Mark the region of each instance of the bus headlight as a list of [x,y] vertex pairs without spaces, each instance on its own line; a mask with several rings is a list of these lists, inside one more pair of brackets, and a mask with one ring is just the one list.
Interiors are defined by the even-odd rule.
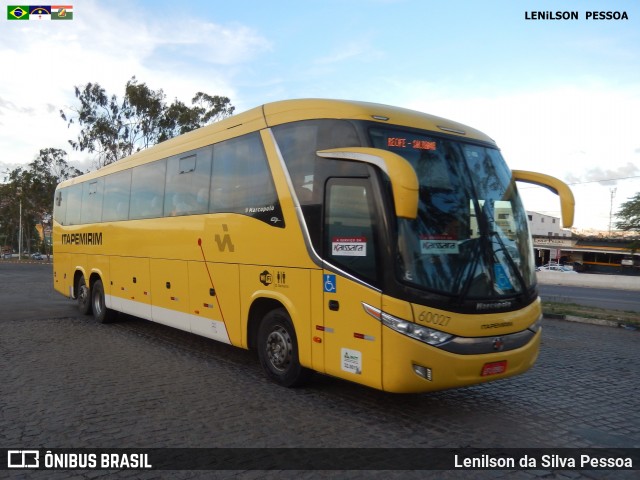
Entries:
[[453,337],[453,335],[403,320],[383,312],[382,311],[381,317],[382,323],[393,330],[430,345],[437,345],[445,342]]
[[541,328],[542,324],[543,316],[543,314],[540,314],[540,315],[536,321],[531,325],[527,328],[530,330],[537,333]]
[[407,321],[386,313],[377,308],[362,302],[365,311],[370,315],[380,321],[385,325],[393,330],[430,345],[438,345],[447,341],[453,337],[453,335],[430,328],[418,325],[412,322]]

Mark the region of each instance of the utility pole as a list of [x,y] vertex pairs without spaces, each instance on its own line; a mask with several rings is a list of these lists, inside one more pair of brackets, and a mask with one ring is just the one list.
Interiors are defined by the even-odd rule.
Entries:
[[613,200],[614,200],[617,189],[618,188],[611,188],[610,191],[610,204],[609,225],[609,237],[611,237],[612,233],[612,220]]
[[19,198],[19,243],[18,247],[19,253],[18,261],[20,262],[22,259],[22,238],[23,234],[22,229],[22,188],[18,187],[17,191]]

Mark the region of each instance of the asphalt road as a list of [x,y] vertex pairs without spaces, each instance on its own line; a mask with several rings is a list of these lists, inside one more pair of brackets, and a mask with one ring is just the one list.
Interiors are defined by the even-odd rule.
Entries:
[[[449,391],[411,395],[388,394],[321,375],[305,388],[285,389],[266,380],[253,353],[133,317],[105,326],[77,313],[72,302],[52,291],[51,266],[0,264],[0,446],[12,448],[161,448],[165,447],[286,448],[339,448],[335,461],[354,455],[355,448],[418,449],[447,448],[545,448],[560,454],[567,447],[578,453],[590,448],[640,448],[639,376],[637,372],[639,332],[622,329],[550,320],[545,321],[540,356],[533,370],[511,379]],[[638,472],[609,470],[573,471],[549,467],[534,470],[490,471],[256,471],[252,470],[212,471],[70,471],[0,472],[0,477],[37,479],[116,478],[269,478],[314,479],[423,478],[596,479],[636,479]]]
[[617,310],[635,312],[640,312],[640,292],[636,291],[581,287],[538,284],[539,293],[543,301],[545,300],[553,302],[564,303],[574,303],[580,305],[591,306],[611,310]]

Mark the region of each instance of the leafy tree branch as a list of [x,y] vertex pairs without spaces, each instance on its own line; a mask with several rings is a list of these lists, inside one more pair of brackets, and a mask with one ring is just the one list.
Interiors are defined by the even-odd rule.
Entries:
[[97,167],[110,164],[124,157],[153,145],[198,128],[231,115],[235,109],[228,97],[214,96],[201,92],[196,93],[189,106],[177,99],[168,105],[163,89],[153,90],[133,77],[126,84],[124,97],[120,101],[115,94],[110,96],[97,82],[75,87],[75,96],[80,104],[66,111],[60,110],[61,118],[71,125],[78,124],[81,128],[78,138],[69,142],[73,149],[97,154]]

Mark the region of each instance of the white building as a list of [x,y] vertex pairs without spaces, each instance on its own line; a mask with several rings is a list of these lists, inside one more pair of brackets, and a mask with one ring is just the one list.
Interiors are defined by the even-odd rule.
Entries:
[[559,218],[531,211],[527,211],[528,222],[530,231],[532,236],[557,237],[572,237],[572,232],[568,229],[561,228],[561,221]]

